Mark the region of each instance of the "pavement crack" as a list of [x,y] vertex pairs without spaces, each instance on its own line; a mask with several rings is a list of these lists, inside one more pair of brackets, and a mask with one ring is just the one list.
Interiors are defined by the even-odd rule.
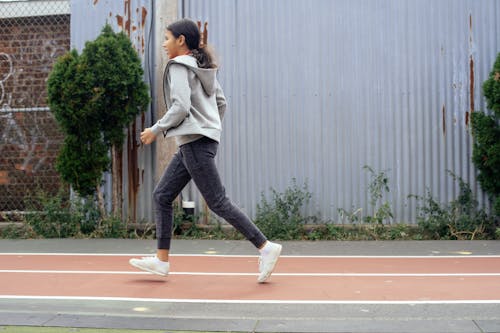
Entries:
[[259,326],[260,320],[256,320],[255,324],[252,330],[252,333],[255,333],[257,329],[258,324]]
[[475,321],[477,320],[472,320],[472,321],[479,330],[481,333],[485,333],[484,332],[477,322]]
[[48,324],[53,321],[57,319],[60,315],[61,314],[57,313],[55,314],[51,317],[42,323],[41,324],[42,327],[49,326]]

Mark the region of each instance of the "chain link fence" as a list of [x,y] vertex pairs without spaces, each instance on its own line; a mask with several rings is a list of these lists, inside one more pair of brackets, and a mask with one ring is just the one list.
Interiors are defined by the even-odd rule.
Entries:
[[0,211],[6,220],[7,212],[26,211],[26,199],[41,190],[51,196],[59,191],[61,183],[55,168],[55,162],[63,137],[47,105],[47,79],[57,58],[70,50],[70,8],[69,0],[50,0],[10,1],[0,0]]

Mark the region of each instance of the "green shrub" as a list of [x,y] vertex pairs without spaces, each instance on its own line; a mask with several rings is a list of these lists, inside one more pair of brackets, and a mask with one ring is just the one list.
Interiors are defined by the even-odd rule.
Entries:
[[477,178],[482,188],[490,197],[493,203],[493,211],[497,216],[500,215],[500,129],[499,124],[500,118],[480,112],[474,112],[472,118],[472,126],[474,139],[473,152],[473,161],[479,171]]
[[500,53],[499,53],[494,64],[491,72],[488,79],[483,83],[483,91],[487,104],[488,108],[494,112],[497,117],[500,116]]
[[102,131],[104,142],[109,145],[114,145],[121,150],[125,137],[124,129],[133,121],[135,117],[145,110],[150,100],[147,86],[143,80],[143,71],[141,61],[128,36],[123,32],[115,33],[110,25],[106,23],[101,33],[95,40],[86,43],[81,55],[81,62],[87,66],[93,79],[92,84],[92,103],[93,111],[97,121],[98,128]]
[[496,216],[498,225],[498,219],[500,215],[500,53],[499,53],[489,77],[483,84],[483,91],[488,107],[494,113],[490,114],[477,111],[472,113],[471,121],[474,140],[473,151],[473,161],[479,171],[478,178],[482,188],[490,197],[493,204],[493,211]]
[[[113,145],[121,152],[125,136],[124,130],[137,115],[144,111],[149,102],[148,88],[143,81],[143,72],[140,60],[129,39],[124,32],[114,33],[111,26],[107,24],[95,40],[86,43],[81,55],[74,50],[59,58],[48,78],[48,101],[50,108],[65,136],[64,144],[58,157],[56,168],[64,181],[68,183],[83,197],[95,194],[100,184],[103,172],[108,170],[110,165],[109,148]],[[105,210],[101,208],[101,213],[105,215]],[[121,197],[116,200],[121,202]]]
[[418,214],[417,221],[424,237],[432,239],[478,239],[495,238],[495,226],[493,217],[488,215],[484,210],[478,208],[478,203],[471,190],[469,184],[459,177],[449,171],[449,173],[459,185],[459,193],[458,197],[447,204],[441,204],[434,199],[429,191],[424,197],[414,196],[421,203],[418,207]]
[[261,203],[257,205],[255,223],[259,228],[268,238],[285,240],[298,239],[303,232],[303,226],[308,223],[317,220],[313,217],[304,216],[304,212],[312,196],[308,189],[306,183],[302,188],[298,186],[294,178],[291,185],[282,194],[271,187],[271,198],[268,200],[262,192]]

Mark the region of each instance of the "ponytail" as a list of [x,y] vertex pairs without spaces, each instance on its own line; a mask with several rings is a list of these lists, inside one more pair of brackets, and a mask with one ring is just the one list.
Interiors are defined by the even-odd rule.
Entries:
[[198,67],[203,68],[216,68],[217,66],[214,60],[213,54],[209,50],[208,51],[206,46],[191,50],[193,56],[197,61]]

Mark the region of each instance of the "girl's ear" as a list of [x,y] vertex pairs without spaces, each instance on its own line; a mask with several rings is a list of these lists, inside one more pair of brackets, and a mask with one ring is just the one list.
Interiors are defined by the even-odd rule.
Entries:
[[181,46],[185,45],[185,37],[184,35],[180,35],[177,39],[177,41],[180,47]]

